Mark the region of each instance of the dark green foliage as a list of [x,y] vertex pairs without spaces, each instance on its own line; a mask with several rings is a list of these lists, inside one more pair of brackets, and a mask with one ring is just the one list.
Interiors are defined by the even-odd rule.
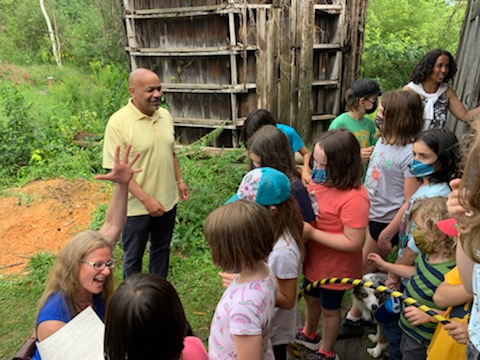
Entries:
[[[244,162],[244,149],[238,149],[227,153],[220,157],[213,157],[201,160],[195,157],[190,157],[179,155],[179,159],[185,180],[191,191],[191,196],[189,200],[178,204],[177,220],[172,241],[173,248],[190,255],[209,249],[203,236],[203,223],[207,215],[216,208],[224,204],[229,198],[235,194],[243,176],[248,168]],[[189,147],[184,150],[184,153],[193,150]]]
[[[73,63],[87,69],[91,61],[99,61],[103,64],[114,62],[126,62],[126,55],[124,49],[123,27],[121,13],[121,2],[113,1],[78,0],[74,1],[58,0],[45,0],[45,6],[59,41],[59,50],[63,64]],[[54,64],[46,22],[41,12],[38,1],[24,0],[0,0],[0,35],[2,39],[2,45],[0,49],[0,60],[21,64],[41,63]]]
[[398,0],[393,3],[391,0],[369,0],[368,4],[364,43],[364,53],[362,57],[362,63],[361,76],[376,78],[380,83],[382,90],[398,89],[407,83],[411,72],[418,61],[429,51],[435,48],[443,48],[455,54],[458,44],[462,22],[465,11],[465,1],[429,0]]
[[29,110],[30,105],[26,103],[24,97],[17,88],[10,86],[4,86],[0,88],[0,96],[5,114],[8,121],[0,126],[0,167],[2,172],[8,175],[14,175],[18,173],[20,168],[28,164],[32,151],[36,145],[37,130],[30,116]]

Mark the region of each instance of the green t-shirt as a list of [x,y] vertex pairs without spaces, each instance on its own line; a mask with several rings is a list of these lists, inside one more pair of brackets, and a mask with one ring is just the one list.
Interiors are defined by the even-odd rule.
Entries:
[[343,128],[348,130],[352,132],[355,136],[359,142],[361,148],[365,148],[376,144],[378,138],[375,137],[376,129],[375,125],[372,119],[368,117],[364,116],[361,120],[357,120],[353,118],[346,112],[345,112],[334,119],[327,130]]

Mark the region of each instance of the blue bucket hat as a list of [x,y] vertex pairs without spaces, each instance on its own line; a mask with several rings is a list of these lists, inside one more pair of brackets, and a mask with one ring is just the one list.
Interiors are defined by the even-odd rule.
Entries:
[[267,167],[262,167],[251,170],[244,176],[236,194],[225,203],[227,204],[239,200],[249,200],[264,206],[268,206],[277,205],[285,201],[289,198],[291,190],[290,180],[285,174],[273,168]]

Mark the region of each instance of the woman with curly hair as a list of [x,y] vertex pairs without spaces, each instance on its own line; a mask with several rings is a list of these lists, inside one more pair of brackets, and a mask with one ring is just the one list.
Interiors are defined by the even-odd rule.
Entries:
[[[36,323],[36,334],[38,342],[44,340],[59,330],[83,310],[89,306],[93,308],[99,317],[103,320],[105,315],[105,305],[110,298],[113,290],[113,280],[111,276],[111,270],[116,263],[112,258],[112,251],[118,239],[126,218],[128,186],[134,172],[140,172],[131,168],[140,154],[136,154],[130,162],[128,161],[131,145],[128,145],[125,151],[123,163],[120,159],[120,146],[117,147],[115,155],[115,164],[111,172],[106,175],[97,175],[94,179],[108,180],[115,183],[114,193],[107,212],[103,226],[99,231],[85,230],[74,236],[59,253],[47,280],[44,292],[39,301]],[[38,349],[32,359],[41,359]]]
[[463,122],[467,122],[471,120],[476,116],[480,115],[480,107],[468,111],[459,99],[455,91],[449,82],[454,80],[457,69],[455,61],[451,53],[442,49],[434,49],[425,55],[415,67],[410,77],[409,83],[402,88],[405,90],[413,90],[422,97],[424,108],[424,112],[423,116],[425,121],[424,130],[431,128],[445,127],[447,118],[447,109],[451,111],[454,116]]

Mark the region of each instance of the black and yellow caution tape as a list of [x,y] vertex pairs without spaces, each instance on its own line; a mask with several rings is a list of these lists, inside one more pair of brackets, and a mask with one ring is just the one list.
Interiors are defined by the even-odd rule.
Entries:
[[[384,292],[391,296],[399,299],[407,305],[414,306],[431,316],[438,322],[444,324],[444,325],[450,323],[450,321],[433,310],[429,307],[420,303],[416,300],[403,294],[402,292],[393,290],[384,285],[358,279],[346,278],[337,278],[328,278],[313,282],[305,287],[299,294],[299,299],[305,294],[322,285],[329,284],[350,284],[356,286],[361,286],[373,289],[380,292]],[[295,359],[301,359],[300,353],[297,343],[292,343],[292,349]]]
[[364,281],[360,279],[342,278],[329,278],[316,281],[306,286],[299,294],[299,298],[313,289],[326,284],[350,284],[356,286],[362,286],[376,290],[374,291],[385,292],[391,296],[399,299],[407,305],[411,305],[416,307],[434,318],[438,322],[444,324],[450,323],[450,321],[445,318],[437,313],[429,307],[420,303],[416,300],[414,298],[408,297],[401,292],[393,290],[389,288],[384,285],[378,284],[368,281]]

